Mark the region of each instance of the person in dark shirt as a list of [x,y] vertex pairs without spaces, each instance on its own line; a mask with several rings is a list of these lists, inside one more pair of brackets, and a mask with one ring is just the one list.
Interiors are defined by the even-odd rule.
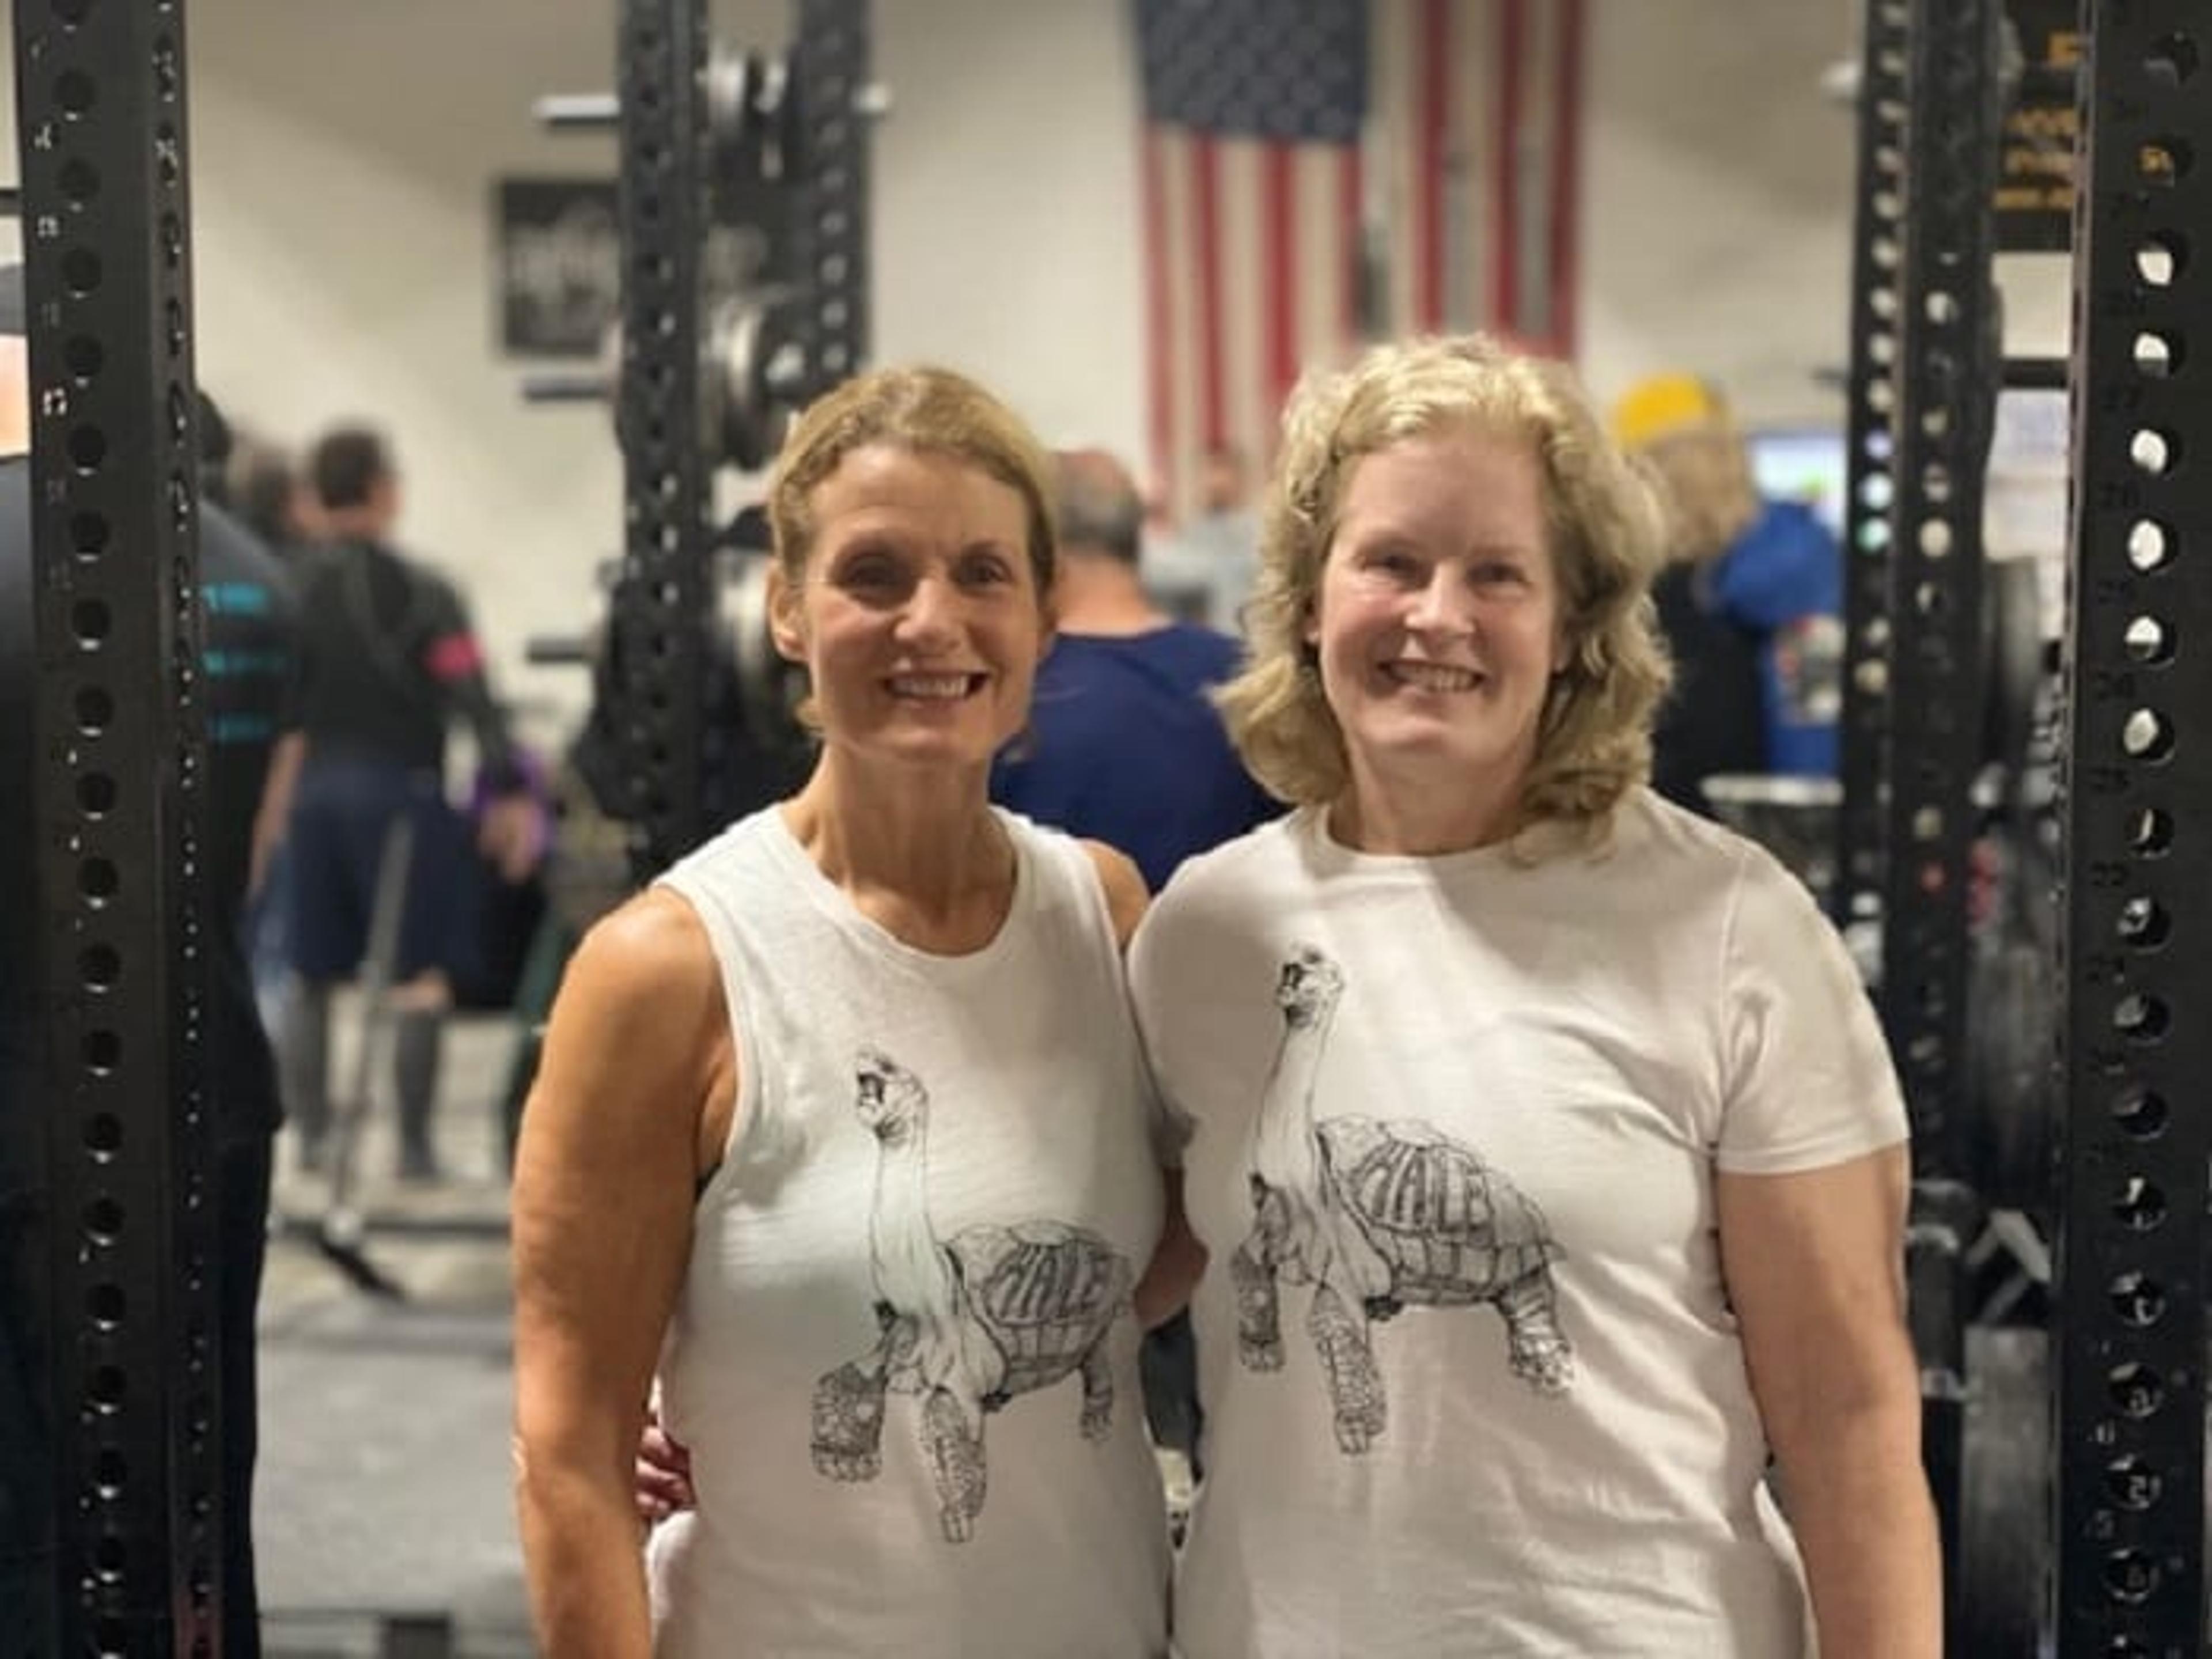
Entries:
[[388,836],[403,821],[412,832],[392,977],[394,1078],[400,1118],[399,1174],[429,1180],[438,1174],[430,1128],[444,1018],[452,1003],[452,974],[465,945],[466,832],[444,795],[447,729],[459,717],[471,726],[493,801],[483,815],[480,843],[507,880],[520,879],[537,850],[538,813],[486,678],[481,648],[460,595],[447,582],[394,549],[389,538],[399,513],[400,482],[383,438],[365,428],[341,428],[318,443],[309,462],[325,541],[295,556],[301,624],[295,674],[258,845],[257,868],[282,839],[288,851],[290,985],[279,1036],[285,1099],[300,1133],[302,1164],[316,1168],[329,1124],[328,1034],[331,988],[362,966]]
[[200,518],[200,576],[204,621],[204,674],[211,823],[210,873],[218,949],[211,954],[210,1071],[223,1101],[218,1110],[220,1220],[223,1267],[222,1311],[227,1534],[224,1654],[251,1655],[259,1652],[252,1532],[252,1484],[258,1443],[258,1378],[255,1316],[268,1233],[273,1142],[282,1115],[273,1050],[260,1019],[249,954],[246,911],[254,832],[290,671],[296,615],[285,571],[270,552],[219,507],[204,503]]
[[[995,764],[991,794],[1001,805],[1080,837],[1102,841],[1129,855],[1156,894],[1185,859],[1250,830],[1282,810],[1251,778],[1232,749],[1208,693],[1237,670],[1239,643],[1208,628],[1172,620],[1146,596],[1141,573],[1142,498],[1126,469],[1111,455],[1092,450],[1061,452],[1054,458],[1062,564],[1054,590],[1057,636],[1036,678],[1029,731]],[[1158,1443],[1195,1461],[1200,1425],[1194,1346],[1187,1314],[1147,1333],[1141,1355],[1147,1415]]]
[[1709,592],[1710,564],[1678,559],[1669,563],[1653,586],[1653,600],[1676,674],[1675,687],[1659,713],[1654,732],[1653,787],[1667,799],[1710,817],[1716,816],[1704,783],[1714,776],[1765,774],[1769,770],[1758,635],[1723,611]]
[[32,699],[36,669],[32,624],[27,371],[20,271],[0,271],[0,787],[10,805],[0,812],[0,1607],[9,1610],[9,1639],[37,1654],[58,1645],[52,1402],[47,1386],[53,1336],[48,1285],[46,1123],[38,1110],[40,1006],[33,977],[40,908],[33,818],[27,806],[36,751]]
[[222,499],[227,510],[251,530],[262,543],[283,561],[294,549],[318,539],[316,524],[318,514],[310,487],[285,451],[251,434],[236,437],[222,472]]
[[[206,901],[214,922],[207,962],[207,1063],[216,1142],[219,1335],[224,1497],[223,1653],[259,1654],[251,1492],[258,1440],[255,1313],[266,1246],[271,1145],[281,1114],[272,1054],[256,1010],[242,922],[254,830],[290,665],[292,609],[283,572],[265,550],[216,505],[204,504],[199,517],[199,575],[204,625],[201,680],[208,758]],[[43,1336],[52,1332],[40,1249],[46,1148],[33,1112],[0,1112],[0,1607],[37,1607],[53,1573],[47,1443]],[[18,803],[29,799],[33,761],[31,534],[21,271],[0,270],[0,788]],[[35,981],[36,850],[27,810],[0,814],[0,915],[20,919],[0,929],[0,1102],[35,1102],[40,1005]],[[204,404],[203,441],[220,443],[222,419]],[[18,1310],[30,1314],[31,1328],[12,1322]],[[28,1458],[15,1437],[29,1431]],[[46,1650],[33,1635],[27,1650]]]

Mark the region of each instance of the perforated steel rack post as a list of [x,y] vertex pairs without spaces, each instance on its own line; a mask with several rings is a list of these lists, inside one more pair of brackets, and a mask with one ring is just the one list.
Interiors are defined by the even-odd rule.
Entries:
[[2075,252],[2072,599],[2065,679],[2065,1109],[2056,1297],[2057,1630],[2062,1655],[2193,1656],[2203,1651],[2207,1173],[2212,1126],[2203,1094],[2212,1066],[2212,944],[2204,891],[2212,858],[2212,398],[2204,380],[2212,336],[2212,20],[2196,0],[2092,0]]
[[1951,1651],[1964,1651],[1963,1596],[1956,1592],[1963,1508],[1966,1346],[1963,1266],[1976,1209],[1959,1142],[1960,1101],[1966,1077],[1968,853],[1974,831],[1972,787],[1980,757],[1985,648],[1981,616],[1981,501],[1998,365],[1994,337],[1992,207],[2001,115],[1997,82],[2000,0],[1911,0],[1906,70],[1905,213],[1897,308],[1898,368],[1891,532],[1887,757],[1881,862],[1882,1015],[1911,1118],[1916,1184],[1908,1261],[1923,1398],[1923,1457],[1944,1536]]
[[196,548],[197,515],[182,5],[174,1],[15,0],[15,21],[33,407],[33,491],[39,670],[36,699],[42,982],[47,1057],[41,1109],[48,1115],[60,1563],[59,1650],[75,1655],[211,1654],[219,1638],[221,1503],[215,1170],[204,1064],[202,867],[204,764]]
[[869,349],[869,114],[860,106],[869,75],[868,0],[799,0],[797,33],[792,53],[793,84],[800,111],[802,158],[793,232],[796,246],[794,264],[807,300],[804,332],[807,397],[817,396],[861,368]]
[[1886,1026],[1905,1087],[1919,1174],[1953,1174],[1961,1168],[1956,1110],[1965,1075],[1968,853],[1973,832],[1971,788],[1980,757],[1985,649],[1981,614],[1981,507],[1998,363],[1992,345],[1993,196],[2000,115],[1996,80],[1999,0],[1911,0],[1907,130],[1907,207],[1899,299],[1899,365],[1891,555],[1893,596],[1889,690],[1893,708],[1911,714],[1889,722],[1881,1000]]
[[702,745],[711,471],[702,420],[702,255],[708,216],[705,164],[706,0],[623,0],[619,23],[620,217],[623,252],[623,345],[617,418],[624,460],[625,555],[611,605],[611,696],[626,816],[635,828],[635,860],[642,876],[658,871],[702,839]]
[[1832,909],[1839,925],[1878,920],[1883,892],[1887,739],[1891,717],[1892,542],[1900,281],[1903,254],[1909,4],[1906,0],[1868,0],[1864,11],[1857,129],[1856,197],[1854,216],[1844,550],[1845,649],[1840,766],[1842,793]]

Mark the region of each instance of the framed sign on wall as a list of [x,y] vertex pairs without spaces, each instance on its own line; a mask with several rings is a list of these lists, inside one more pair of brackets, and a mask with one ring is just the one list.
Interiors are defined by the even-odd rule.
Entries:
[[589,357],[599,353],[605,330],[619,315],[620,249],[616,183],[611,179],[514,178],[498,180],[494,191],[495,300],[501,348],[510,356],[544,357]]

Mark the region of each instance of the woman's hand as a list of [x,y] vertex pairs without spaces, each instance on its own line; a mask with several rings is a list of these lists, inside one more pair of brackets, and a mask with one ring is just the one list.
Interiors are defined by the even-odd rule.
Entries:
[[696,1495],[691,1483],[690,1449],[673,1438],[661,1424],[656,1409],[647,1412],[634,1466],[635,1495],[638,1514],[649,1528],[678,1512],[696,1507]]

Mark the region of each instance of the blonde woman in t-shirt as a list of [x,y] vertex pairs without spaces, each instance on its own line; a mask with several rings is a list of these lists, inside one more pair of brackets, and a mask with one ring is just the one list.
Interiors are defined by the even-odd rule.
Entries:
[[[1141,1424],[1138,1317],[1176,1304],[1172,1252],[1146,1278],[1174,1211],[1119,951],[1145,898],[1128,860],[992,809],[985,793],[992,756],[1024,725],[1033,672],[1048,641],[1055,545],[1042,455],[1014,416],[967,380],[927,369],[877,371],[831,392],[799,421],[770,481],[775,642],[809,671],[821,759],[798,796],[731,826],[592,932],[568,970],[525,1120],[514,1191],[518,1496],[540,1649],[556,1658],[832,1653],[1148,1659],[1164,1650],[1168,1560],[1161,1488]],[[658,1529],[643,1557],[630,1466],[655,1375],[668,1427],[690,1447],[696,1508]]]
[[[1937,1534],[1918,1457],[1919,1388],[1901,1304],[1906,1123],[1884,1045],[1841,945],[1801,886],[1761,849],[1649,791],[1650,718],[1668,681],[1646,596],[1662,554],[1651,503],[1565,370],[1477,338],[1387,346],[1294,398],[1270,495],[1248,670],[1222,696],[1241,753],[1293,814],[1186,865],[1156,902],[1132,950],[1132,990],[1158,1085],[1186,1129],[1185,1196],[1212,1264],[1195,1297],[1209,1469],[1176,1583],[1176,1645],[1188,1659],[1430,1659],[1437,1654],[1790,1659],[1814,1652],[1932,1659],[1941,1647]],[[1786,1521],[1765,1483],[1778,1462]]]

